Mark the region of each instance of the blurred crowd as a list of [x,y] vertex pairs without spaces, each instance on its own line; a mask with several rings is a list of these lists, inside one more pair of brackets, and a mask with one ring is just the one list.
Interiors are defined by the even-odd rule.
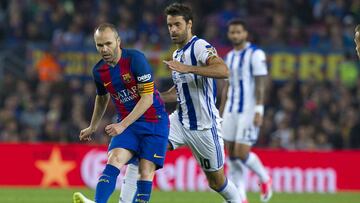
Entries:
[[[52,48],[63,47],[93,47],[93,29],[101,22],[111,22],[117,25],[123,43],[127,46],[144,49],[150,46],[168,50],[170,43],[163,13],[163,8],[170,3],[164,0],[124,0],[120,1],[92,0],[20,0],[4,1],[0,0],[0,44],[11,45],[31,43],[50,44]],[[243,18],[248,22],[252,40],[265,47],[309,47],[336,50],[354,49],[353,38],[354,27],[360,20],[360,0],[294,0],[290,1],[276,0],[240,0],[226,1],[205,0],[187,2],[192,5],[195,16],[195,33],[216,46],[229,46],[226,36],[226,21],[237,16]],[[257,147],[279,148],[297,150],[360,148],[360,78],[351,84],[346,84],[339,80],[332,81],[311,79],[300,82],[295,74],[293,79],[283,82],[269,80],[265,117]],[[4,72],[0,97],[0,142],[78,142],[78,135],[81,129],[87,127],[91,118],[95,95],[95,88],[92,81],[75,78],[64,78],[56,54],[49,53],[33,68],[24,69],[24,77],[20,78],[13,74]],[[95,135],[94,143],[107,143],[109,138],[103,135],[105,125],[115,121],[114,114],[114,107],[110,105]],[[164,80],[157,84],[160,90],[164,90],[172,84]],[[169,105],[167,110],[172,111],[175,105]],[[353,59],[349,59],[349,63],[356,63]]]
[[[168,46],[169,43],[163,10],[172,1],[160,0],[124,0],[120,1],[100,0],[14,0],[10,1],[0,0],[0,43],[21,43],[25,41],[40,42],[51,42],[57,46],[93,46],[93,30],[100,22],[112,22],[118,27],[123,43],[132,45],[141,48],[145,46]],[[198,1],[179,1],[186,2],[192,6],[195,17],[195,33],[205,38],[216,46],[227,43],[225,30],[227,21],[235,17],[241,17],[247,21],[254,40],[264,46],[304,46],[339,49],[352,46],[354,24],[360,21],[360,0],[294,0],[290,1],[278,0],[227,0],[223,1],[211,0],[202,0]]]

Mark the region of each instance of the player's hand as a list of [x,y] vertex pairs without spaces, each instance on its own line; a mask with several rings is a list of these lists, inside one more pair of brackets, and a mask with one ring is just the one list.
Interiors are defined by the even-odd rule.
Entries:
[[105,129],[106,134],[109,136],[116,136],[122,133],[126,128],[125,126],[121,125],[121,123],[114,123],[116,124],[111,124],[106,126]]
[[253,121],[255,126],[260,127],[262,125],[263,121],[263,116],[259,113],[255,113],[255,116]]
[[170,61],[164,61],[166,60],[162,61],[167,65],[168,65],[169,68],[175,71],[182,73],[189,73],[191,69],[186,65],[184,65],[184,64],[174,60]]
[[90,126],[80,131],[80,133],[79,137],[81,141],[83,140],[87,141],[91,141],[92,140],[91,135],[96,131],[91,127]]

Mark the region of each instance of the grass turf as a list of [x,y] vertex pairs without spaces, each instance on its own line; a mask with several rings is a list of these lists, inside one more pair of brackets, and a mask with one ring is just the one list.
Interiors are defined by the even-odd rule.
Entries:
[[[89,197],[93,197],[95,191],[88,189],[78,189],[74,188],[70,189],[52,189],[30,188],[6,188],[2,187],[0,190],[0,202],[3,203],[72,203],[72,196],[73,192],[79,191]],[[275,193],[270,203],[355,203],[360,202],[360,193],[341,192],[343,193],[329,194],[295,194]],[[151,200],[152,203],[223,203],[222,198],[217,194],[213,192],[166,192],[154,191]],[[249,203],[259,203],[259,195],[255,193],[248,193]],[[109,203],[118,203],[119,191],[115,191],[112,196]]]

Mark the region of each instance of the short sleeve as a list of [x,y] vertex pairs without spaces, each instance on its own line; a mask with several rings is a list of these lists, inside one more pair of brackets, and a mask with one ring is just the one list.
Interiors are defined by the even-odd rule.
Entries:
[[148,94],[152,94],[154,92],[154,88],[153,75],[152,69],[148,61],[144,55],[145,54],[139,53],[133,54],[131,66],[132,70],[134,76],[138,87],[138,91],[140,95]]
[[101,96],[107,94],[107,90],[106,89],[103,85],[104,84],[102,84],[97,81],[95,81],[96,89],[96,91],[97,95]]
[[211,45],[207,42],[205,40],[199,39],[199,40],[195,42],[194,47],[195,51],[194,49],[195,56],[198,62],[199,62],[202,64],[206,64],[208,59],[215,56],[216,57],[218,56],[217,53],[216,49]]
[[267,75],[268,73],[267,67],[266,58],[264,51],[260,49],[256,49],[252,54],[251,58],[252,72],[254,76],[256,76]]
[[108,93],[105,87],[102,83],[100,79],[97,75],[99,75],[96,72],[96,67],[94,67],[93,70],[93,78],[95,83],[96,89],[96,91],[97,95],[101,96],[106,94]]

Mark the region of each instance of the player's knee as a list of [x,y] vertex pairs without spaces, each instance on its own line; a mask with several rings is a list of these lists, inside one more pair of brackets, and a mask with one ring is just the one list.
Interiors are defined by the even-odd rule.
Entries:
[[143,180],[152,180],[155,174],[155,170],[148,168],[139,168],[140,179]]
[[236,156],[237,157],[243,162],[245,162],[247,159],[249,155],[249,152],[243,152],[241,153],[237,153]]
[[223,181],[219,178],[214,178],[209,180],[208,179],[209,185],[209,187],[214,190],[217,191],[223,186]]
[[126,163],[124,163],[125,161],[123,157],[116,153],[111,153],[108,158],[108,163],[119,168],[120,168]]
[[140,179],[143,180],[152,180],[155,174],[156,167],[155,164],[148,161],[141,161],[140,164],[139,169]]
[[207,176],[208,182],[209,183],[209,187],[214,190],[217,191],[222,187],[226,180],[226,179],[225,175],[224,175],[222,170],[214,172],[213,172],[209,174],[208,172]]

